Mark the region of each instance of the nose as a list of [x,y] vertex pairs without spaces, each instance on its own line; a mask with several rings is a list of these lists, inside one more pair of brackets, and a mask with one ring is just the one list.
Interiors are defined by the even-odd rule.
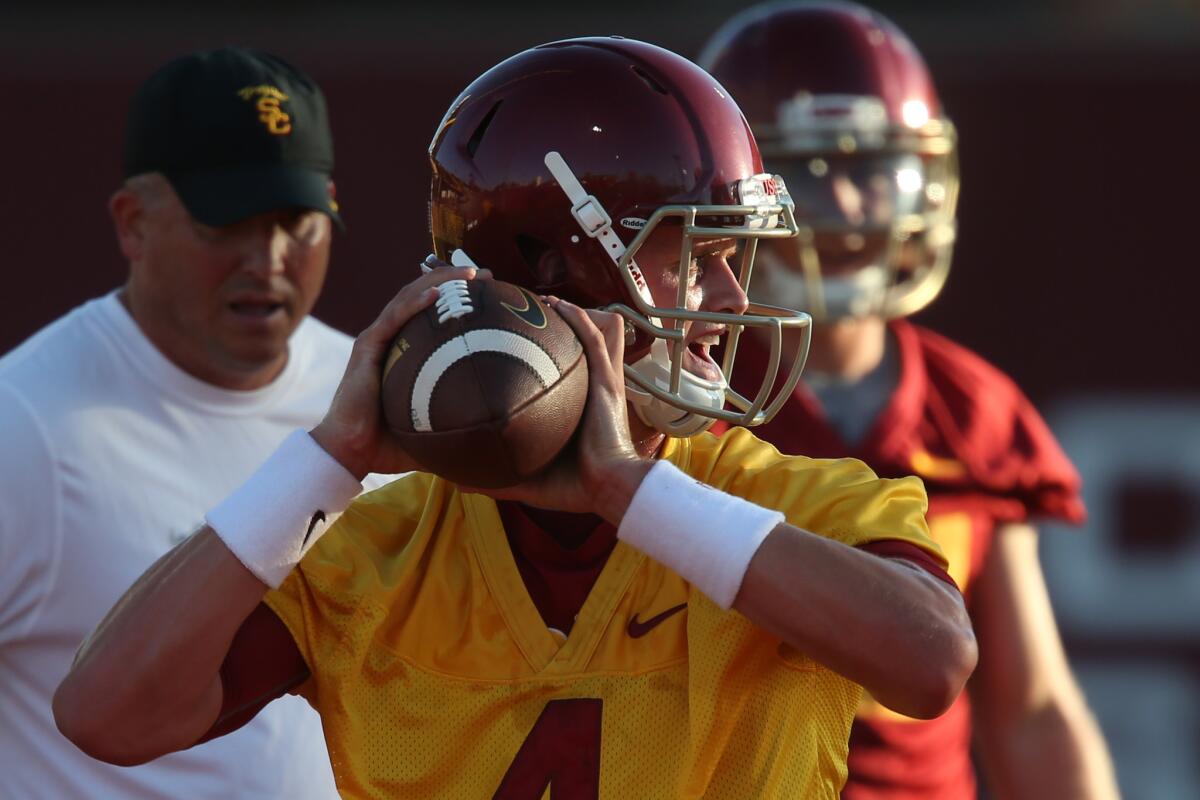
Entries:
[[832,196],[835,204],[842,216],[849,224],[857,226],[863,224],[865,220],[864,198],[862,192],[850,177],[842,173],[836,173],[831,178],[830,184]]
[[264,277],[281,274],[285,271],[289,245],[289,238],[286,231],[278,224],[263,224],[254,227],[247,236],[242,254],[241,265],[243,270]]
[[701,306],[704,310],[742,314],[749,308],[749,301],[725,255],[715,254],[702,259],[703,275],[700,281],[704,294]]

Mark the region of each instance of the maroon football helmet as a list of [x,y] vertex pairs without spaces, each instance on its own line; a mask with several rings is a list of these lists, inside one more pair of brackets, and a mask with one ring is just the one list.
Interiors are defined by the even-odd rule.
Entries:
[[772,3],[751,8],[728,21],[705,46],[699,61],[729,89],[747,115],[769,168],[779,171],[787,181],[802,232],[795,240],[762,248],[752,295],[776,304],[805,309],[821,320],[876,314],[894,318],[914,313],[934,299],[946,280],[955,233],[955,211],[959,186],[954,127],[943,115],[929,72],[915,46],[896,26],[875,11],[850,2],[825,1]]
[[[793,237],[797,230],[786,189],[777,177],[764,174],[757,146],[740,109],[713,78],[683,57],[649,44],[613,37],[566,40],[536,47],[509,58],[474,81],[452,104],[429,145],[433,174],[430,220],[436,255],[449,261],[460,250],[502,279],[588,307],[618,311],[626,320],[628,398],[644,421],[671,435],[693,435],[720,419],[737,424],[758,425],[772,417],[790,393],[806,355],[809,317],[792,311],[753,304],[746,315],[688,310],[685,301],[693,238],[718,236],[743,239],[739,280],[747,288],[758,240]],[[678,273],[681,288],[677,305],[657,306],[634,259],[639,248],[659,225],[674,225],[684,233]],[[755,397],[742,397],[727,386],[740,331],[750,325],[774,331],[773,361]],[[682,369],[684,322],[690,320],[729,326],[720,382],[705,380]],[[805,339],[799,355],[775,396],[782,330],[795,328]]]

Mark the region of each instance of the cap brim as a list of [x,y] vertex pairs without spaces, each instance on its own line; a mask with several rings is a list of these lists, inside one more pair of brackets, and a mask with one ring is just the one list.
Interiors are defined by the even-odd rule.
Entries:
[[313,209],[327,214],[340,229],[344,230],[344,225],[329,192],[329,175],[312,169],[293,165],[272,164],[167,176],[184,205],[195,219],[204,224],[217,227],[233,224],[262,213],[291,208]]

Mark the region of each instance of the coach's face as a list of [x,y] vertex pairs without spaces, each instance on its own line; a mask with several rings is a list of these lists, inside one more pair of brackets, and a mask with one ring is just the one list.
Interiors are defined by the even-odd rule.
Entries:
[[121,247],[132,266],[122,299],[146,335],[172,361],[195,377],[229,389],[252,389],[267,385],[286,365],[288,339],[314,305],[324,284],[330,251],[331,221],[321,212],[301,209],[283,209],[262,214],[225,227],[210,227],[194,220],[166,180],[156,174],[136,177],[114,195],[109,204]]

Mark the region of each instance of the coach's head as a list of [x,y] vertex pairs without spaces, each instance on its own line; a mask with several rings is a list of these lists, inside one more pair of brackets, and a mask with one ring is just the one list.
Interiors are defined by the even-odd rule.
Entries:
[[137,90],[130,107],[124,150],[124,184],[108,202],[120,246],[131,265],[121,298],[143,331],[167,357],[196,378],[225,388],[254,389],[269,383],[286,364],[288,338],[316,303],[328,266],[332,224],[342,225],[334,198],[332,142],[324,99],[317,85],[296,67],[272,55],[248,49],[230,47],[187,55],[162,66]]

